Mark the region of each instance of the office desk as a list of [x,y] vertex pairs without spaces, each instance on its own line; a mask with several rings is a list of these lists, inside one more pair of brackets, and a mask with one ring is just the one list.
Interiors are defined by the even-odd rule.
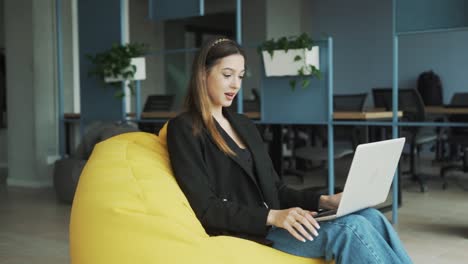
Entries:
[[[357,120],[383,119],[390,118],[392,117],[392,111],[385,111],[384,108],[373,108],[368,111],[360,112],[334,112],[334,119]],[[425,109],[426,114],[438,114],[442,115],[461,114],[468,114],[468,107],[455,107],[433,106],[426,106]],[[402,110],[398,112],[399,117],[402,117],[403,113]]]
[[[180,112],[172,111],[169,111],[165,112],[142,112],[141,117],[141,119],[169,119],[175,117]],[[261,115],[261,113],[259,112],[245,112],[243,114],[252,119],[260,119]]]
[[[378,120],[387,119],[392,119],[393,115],[393,111],[378,111],[372,110],[370,111],[357,112],[347,111],[335,111],[333,114],[333,119],[336,120],[373,120],[380,119]],[[398,111],[398,118],[400,118],[404,115],[402,111]]]
[[[142,112],[141,115],[141,119],[169,119],[173,118],[177,116],[179,112],[173,111],[163,111],[159,112],[159,111],[157,112]],[[134,113],[133,116],[135,116]]]
[[436,114],[447,115],[464,114],[468,114],[468,107],[453,107],[435,106],[426,106],[425,108],[425,112],[428,114]]
[[78,113],[64,113],[64,119],[71,119],[75,120],[80,119],[80,114]]
[[[157,112],[142,112],[141,115],[141,119],[169,119],[173,118],[177,116],[179,112],[175,111],[159,111]],[[70,120],[78,120],[81,118],[79,113],[65,113],[64,116],[65,121]],[[247,113],[243,113],[243,114],[252,119],[260,119],[262,113],[258,112],[245,112]],[[135,113],[127,113],[127,117],[135,118],[136,117]],[[134,119],[130,119],[131,122]]]
[[[142,112],[141,115],[140,120],[136,120],[136,113],[127,113],[128,121],[134,121],[138,123],[144,123],[146,124],[157,123],[161,124],[166,122],[170,119],[175,117],[180,113],[177,111],[160,111],[156,112]],[[70,154],[71,147],[70,144],[70,134],[71,130],[70,126],[74,123],[79,123],[81,121],[81,117],[80,113],[64,113],[65,140],[65,153]],[[245,115],[250,118],[255,120],[259,120],[261,116],[261,112],[246,112]]]
[[[374,109],[367,111],[360,112],[344,111],[335,111],[333,114],[333,119],[339,121],[364,121],[387,120],[391,120],[393,117],[393,111],[383,111]],[[364,138],[367,143],[369,140],[369,128],[370,127],[366,126]],[[398,118],[401,118],[403,115],[403,111],[398,111]]]
[[[456,114],[468,114],[468,107],[457,107],[435,106],[425,106],[425,112],[428,114],[439,114],[443,115]],[[385,116],[390,115],[391,111],[386,111],[385,108],[373,108],[368,111],[364,112],[365,113],[376,113],[375,117],[381,114]],[[344,116],[344,113],[349,113],[346,115],[350,115],[350,113],[355,113],[353,114],[355,117],[357,112],[340,112],[340,116]],[[403,111],[399,111],[399,116],[400,114]],[[354,119],[358,119],[356,118],[351,118]],[[348,118],[343,118],[346,119]]]

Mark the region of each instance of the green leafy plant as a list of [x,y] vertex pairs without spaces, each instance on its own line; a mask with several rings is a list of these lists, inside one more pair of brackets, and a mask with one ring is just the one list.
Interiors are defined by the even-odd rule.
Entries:
[[[130,64],[132,58],[143,56],[147,50],[147,45],[140,43],[130,43],[125,45],[113,44],[109,50],[93,55],[88,54],[86,56],[95,66],[88,72],[89,76],[94,76],[103,81],[106,77],[110,77],[114,78],[121,77],[126,81],[128,81],[128,86],[132,94],[134,94],[135,84],[134,77],[137,70],[135,66]],[[114,82],[109,84],[118,89],[115,95],[120,98],[125,95],[121,89],[121,82]]]
[[[311,50],[315,43],[305,32],[299,36],[286,37],[282,37],[276,40],[275,39],[271,39],[264,42],[257,49],[259,53],[266,50],[270,55],[273,59],[275,50],[284,50],[287,54],[288,50],[299,49],[304,49]],[[320,70],[314,66],[309,64],[310,65],[305,65],[298,69],[298,73],[299,79],[301,83],[302,88],[308,87],[311,81],[306,77],[310,75],[319,79],[322,77]],[[298,82],[298,79],[292,79],[289,83],[292,90],[294,90]],[[304,60],[306,59],[298,55],[294,57],[294,62]]]

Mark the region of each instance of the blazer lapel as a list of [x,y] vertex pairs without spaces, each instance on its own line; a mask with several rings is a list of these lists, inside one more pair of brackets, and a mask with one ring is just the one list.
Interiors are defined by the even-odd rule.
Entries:
[[263,195],[264,202],[271,203],[269,204],[279,208],[279,205],[275,203],[277,199],[275,192],[265,192],[262,190],[272,190],[276,187],[270,176],[270,167],[266,166],[266,164],[269,164],[269,157],[264,154],[265,150],[264,149],[263,141],[257,142],[254,134],[259,132],[249,129],[250,124],[244,123],[242,119],[238,118],[232,114],[226,109],[226,116],[235,130],[250,150],[252,154],[253,161],[255,165],[254,168],[256,172],[258,177],[248,173],[248,174],[258,188],[259,192]]
[[[243,141],[251,152],[253,161],[255,165],[253,170],[256,170],[258,175],[258,168],[259,168],[257,151],[258,151],[257,147],[254,143],[252,137],[248,133],[248,132],[245,128],[245,124],[241,124],[243,123],[239,120],[241,119],[235,118],[227,109],[223,111],[226,117],[230,122],[231,125],[238,135]],[[246,167],[245,163],[239,160],[237,156],[236,157],[230,157],[239,164],[246,172],[254,182],[254,183],[258,185],[257,178],[253,175],[249,171]]]

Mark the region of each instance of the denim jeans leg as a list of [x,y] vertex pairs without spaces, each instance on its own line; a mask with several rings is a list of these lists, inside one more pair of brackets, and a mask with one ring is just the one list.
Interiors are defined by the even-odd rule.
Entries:
[[372,225],[362,215],[353,214],[334,220],[320,223],[319,236],[315,237],[313,241],[302,242],[296,239],[285,230],[280,228],[272,228],[267,237],[274,242],[273,248],[295,255],[304,257],[317,258],[324,257],[328,260],[333,259],[338,263],[402,263],[399,258],[388,244]]
[[393,250],[397,256],[401,259],[402,263],[410,263],[412,262],[408,254],[404,248],[399,237],[397,233],[391,224],[383,214],[379,210],[372,208],[359,211],[355,213],[362,216],[366,218],[377,231],[385,240]]

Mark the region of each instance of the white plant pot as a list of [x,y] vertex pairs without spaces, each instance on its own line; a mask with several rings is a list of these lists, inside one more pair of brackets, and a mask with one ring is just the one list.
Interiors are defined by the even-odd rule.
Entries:
[[[266,51],[262,51],[262,55],[265,69],[266,76],[298,76],[298,71],[301,67],[306,66],[305,69],[304,74],[308,75],[311,74],[310,69],[307,65],[312,65],[319,69],[319,46],[314,46],[311,50],[305,49],[297,49],[289,50],[286,52],[283,50],[274,50],[273,57]],[[298,61],[294,61],[295,56],[300,56],[302,59]]]
[[[145,80],[146,78],[146,67],[145,58],[143,57],[138,57],[136,58],[132,58],[130,64],[136,66],[136,71],[133,80]],[[107,83],[118,82],[124,81],[124,80],[120,74],[119,76],[115,77],[105,77],[104,81]]]

